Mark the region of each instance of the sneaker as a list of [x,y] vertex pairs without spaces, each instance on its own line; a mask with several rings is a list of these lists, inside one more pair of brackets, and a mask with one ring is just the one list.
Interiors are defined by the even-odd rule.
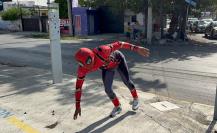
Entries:
[[139,100],[138,99],[134,99],[132,103],[132,110],[137,110],[139,107]]
[[110,117],[114,117],[122,111],[122,109],[120,105],[118,107],[114,107],[110,115]]

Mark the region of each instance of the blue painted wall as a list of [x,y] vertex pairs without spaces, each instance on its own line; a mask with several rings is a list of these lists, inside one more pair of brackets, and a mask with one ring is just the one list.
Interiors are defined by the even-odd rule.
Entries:
[[[74,17],[74,16],[79,15],[81,16],[81,31],[80,33],[76,32],[76,28],[75,31],[75,35],[79,35],[83,36],[91,34],[90,33],[89,28],[90,24],[89,20],[89,16],[92,15],[94,16],[94,31],[95,35],[99,30],[98,29],[98,23],[99,23],[97,18],[97,14],[96,10],[90,9],[83,7],[74,7],[76,8],[72,8],[73,19]],[[76,21],[74,19],[72,20]]]

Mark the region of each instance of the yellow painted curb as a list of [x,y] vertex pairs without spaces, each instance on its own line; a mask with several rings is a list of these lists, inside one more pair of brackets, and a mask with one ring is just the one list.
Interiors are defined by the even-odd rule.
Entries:
[[20,120],[15,116],[11,116],[7,118],[7,121],[19,128],[24,132],[27,133],[41,133],[39,131],[33,128],[29,125]]

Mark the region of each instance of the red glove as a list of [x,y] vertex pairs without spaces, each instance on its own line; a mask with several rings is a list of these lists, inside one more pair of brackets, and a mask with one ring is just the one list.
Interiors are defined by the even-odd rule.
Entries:
[[79,113],[79,116],[81,116],[81,108],[76,108],[74,115],[74,120],[76,120]]

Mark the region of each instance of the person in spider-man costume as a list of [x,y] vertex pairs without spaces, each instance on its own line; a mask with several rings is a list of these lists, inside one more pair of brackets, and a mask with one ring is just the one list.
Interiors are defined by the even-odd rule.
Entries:
[[76,52],[75,57],[76,60],[79,64],[77,75],[76,87],[75,96],[76,103],[75,105],[76,107],[74,115],[74,119],[77,119],[77,115],[81,115],[81,111],[80,102],[82,91],[82,87],[86,74],[97,70],[100,69],[102,70],[102,78],[106,93],[111,100],[114,105],[114,108],[109,116],[113,117],[121,112],[121,105],[116,95],[112,89],[112,85],[113,79],[115,72],[116,69],[120,75],[121,78],[124,83],[129,89],[133,98],[133,102],[132,107],[133,110],[137,110],[139,107],[139,102],[137,92],[135,88],[134,84],[129,77],[128,67],[124,55],[119,51],[117,50],[122,49],[127,49],[136,52],[141,55],[147,57],[150,55],[149,50],[145,48],[138,46],[136,46],[127,42],[122,42],[118,41],[107,45],[102,45],[92,50],[87,48],[81,48]]

